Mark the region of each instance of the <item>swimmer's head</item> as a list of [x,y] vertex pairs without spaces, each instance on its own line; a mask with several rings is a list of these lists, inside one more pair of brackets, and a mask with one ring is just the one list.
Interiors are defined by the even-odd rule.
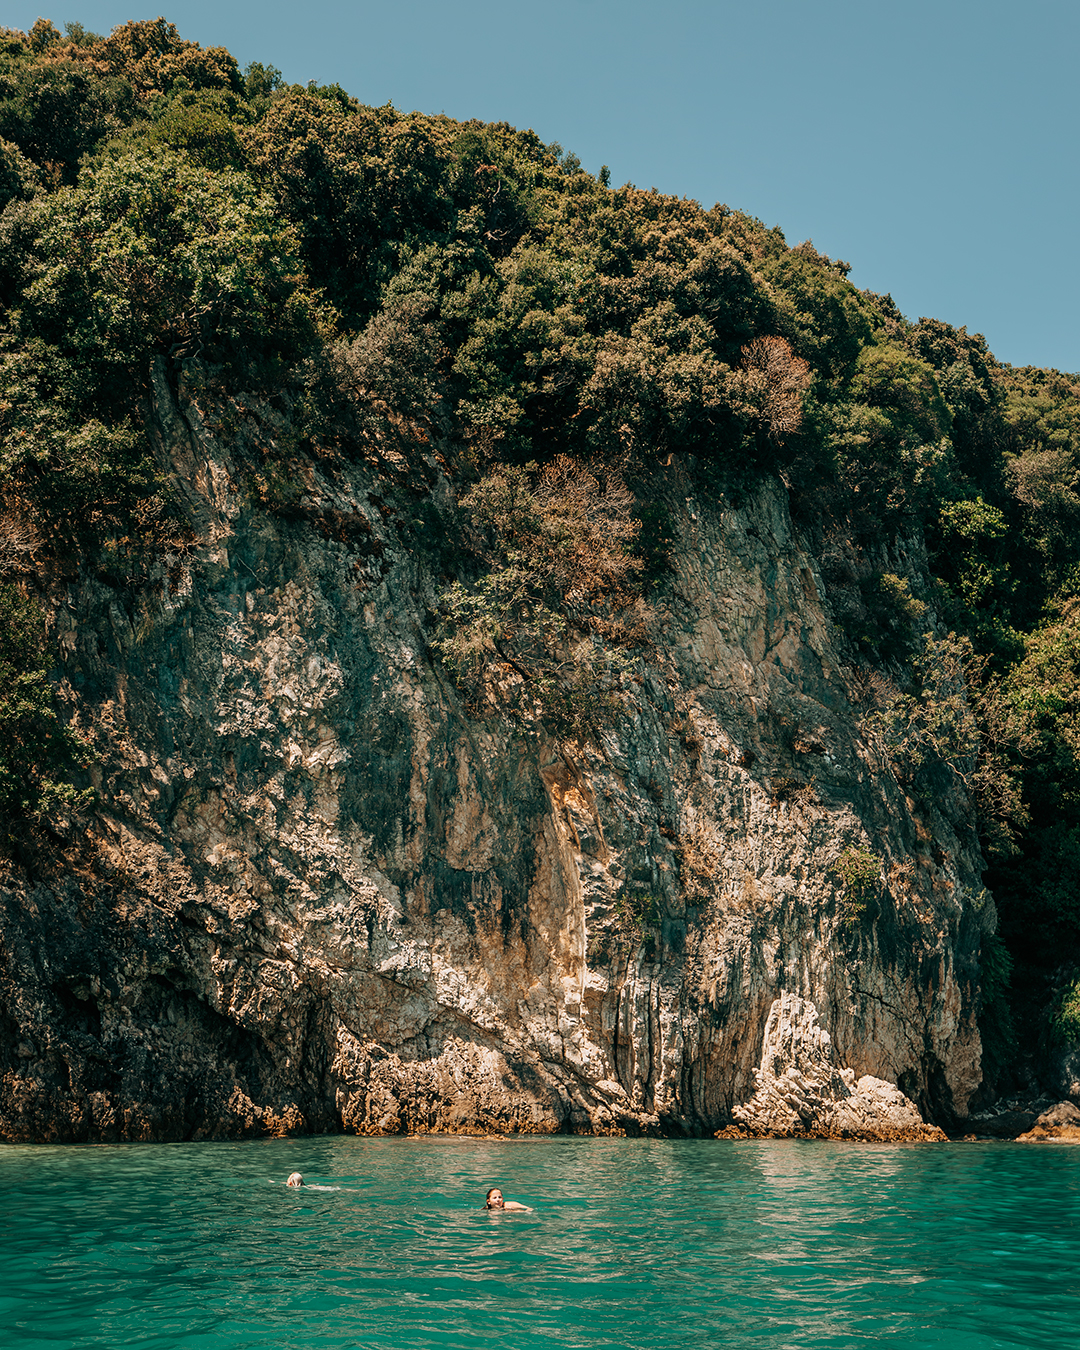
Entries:
[[298,1172],[293,1172],[287,1179],[287,1186],[292,1187],[301,1187],[305,1184],[302,1175]]
[[504,1208],[505,1202],[500,1188],[491,1188],[487,1194],[486,1203],[486,1208]]

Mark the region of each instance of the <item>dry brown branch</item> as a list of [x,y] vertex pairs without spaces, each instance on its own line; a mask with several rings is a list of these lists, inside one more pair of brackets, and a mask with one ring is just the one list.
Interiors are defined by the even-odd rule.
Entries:
[[546,563],[552,583],[572,602],[620,592],[632,586],[643,565],[640,559],[628,552],[639,534],[640,523],[633,515],[634,496],[619,479],[609,475],[602,483],[599,475],[562,454],[544,469],[532,501],[544,525]]
[[42,538],[35,524],[15,507],[9,507],[0,514],[0,574],[34,572],[36,560],[40,554],[43,544]]
[[742,348],[743,368],[739,377],[740,392],[756,413],[772,438],[779,441],[797,432],[801,424],[803,412],[802,399],[811,382],[812,374],[808,363],[794,354],[786,340],[780,337],[758,337]]
[[718,844],[712,833],[699,821],[684,832],[678,840],[684,894],[690,903],[700,904],[714,898],[722,872],[722,858]]
[[1071,455],[1062,450],[1042,450],[1009,459],[1005,467],[1013,494],[1021,503],[1037,513],[1055,513],[1071,517],[1080,512],[1080,498],[1077,494],[1078,474]]

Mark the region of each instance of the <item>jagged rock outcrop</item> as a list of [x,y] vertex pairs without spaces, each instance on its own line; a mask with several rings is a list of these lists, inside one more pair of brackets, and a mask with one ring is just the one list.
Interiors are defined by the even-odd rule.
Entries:
[[[904,1107],[892,1083],[938,1123],[964,1117],[981,1078],[974,986],[980,935],[994,923],[966,794],[946,768],[927,799],[908,797],[859,725],[861,693],[845,666],[820,571],[794,531],[781,484],[763,485],[739,505],[701,501],[676,463],[654,485],[681,532],[672,584],[656,608],[657,645],[637,661],[632,696],[595,747],[558,745],[536,728],[473,720],[427,644],[438,573],[430,520],[360,463],[303,460],[303,492],[272,513],[251,484],[262,446],[288,434],[287,413],[253,399],[224,415],[206,386],[171,387],[158,369],[152,420],[161,453],[186,495],[198,547],[154,563],[148,585],[89,571],[55,590],[53,620],[63,658],[62,691],[75,720],[97,731],[99,804],[85,825],[53,821],[64,846],[2,876],[3,1012],[0,1022],[0,1128],[5,1139],[181,1138],[308,1130],[714,1131],[777,1085],[754,1078],[776,1005],[817,1010],[832,1041],[828,1086],[811,1077],[810,1118],[840,1133]],[[874,855],[881,872],[863,913],[849,903],[834,864],[851,847]],[[433,461],[429,501],[452,509]]]
[[1039,1115],[1034,1124],[1028,1131],[1018,1136],[1020,1142],[1054,1141],[1080,1142],[1080,1110],[1072,1102],[1060,1102]]
[[773,1004],[765,1028],[761,1067],[755,1074],[756,1091],[749,1101],[734,1106],[732,1115],[747,1134],[774,1137],[850,1138],[877,1141],[946,1139],[939,1127],[925,1124],[913,1103],[893,1084],[868,1074],[857,1079],[853,1070],[839,1066],[829,1033],[818,1024],[817,1011],[810,1002],[784,992]]

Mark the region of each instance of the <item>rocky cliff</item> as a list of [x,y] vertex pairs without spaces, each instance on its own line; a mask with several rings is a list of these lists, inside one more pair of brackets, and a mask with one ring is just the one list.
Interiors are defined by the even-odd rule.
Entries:
[[[679,529],[673,575],[654,602],[654,642],[638,656],[622,711],[594,745],[561,744],[535,728],[473,718],[429,646],[438,514],[419,515],[369,467],[308,459],[288,511],[265,509],[248,471],[259,445],[285,433],[286,413],[252,399],[241,418],[222,419],[190,382],[172,388],[159,368],[149,415],[160,453],[185,499],[196,544],[157,561],[137,587],[98,568],[56,585],[50,597],[68,715],[97,735],[96,804],[85,818],[54,819],[55,851],[7,867],[0,892],[3,974],[0,1116],[7,1140],[180,1139],[304,1131],[708,1132],[754,1116],[769,1020],[796,1006],[803,1026],[828,1032],[829,1103],[789,1112],[789,1131],[828,1132],[840,1097],[866,1077],[897,1085],[933,1123],[962,1121],[981,1082],[974,979],[980,935],[993,924],[968,800],[946,768],[933,800],[908,798],[860,724],[866,695],[846,665],[821,571],[793,528],[782,484],[769,481],[739,501],[701,502],[676,463],[654,483]],[[876,872],[856,897],[836,861],[855,850]],[[453,495],[431,460],[430,501],[450,513]],[[837,1131],[859,1133],[854,1105]]]

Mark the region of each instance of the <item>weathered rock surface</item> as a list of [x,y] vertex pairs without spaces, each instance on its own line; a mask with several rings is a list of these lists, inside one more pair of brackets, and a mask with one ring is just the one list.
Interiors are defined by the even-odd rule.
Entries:
[[1080,1047],[1075,1044],[1061,1050],[1056,1056],[1051,1068],[1051,1090],[1055,1090],[1063,1099],[1067,1099],[1076,1104],[1080,1104]]
[[[427,646],[438,573],[436,523],[361,464],[302,460],[303,493],[275,515],[260,507],[251,479],[263,446],[289,433],[284,414],[254,400],[225,411],[191,383],[176,394],[158,372],[152,423],[162,454],[185,491],[199,547],[156,563],[148,586],[88,572],[54,593],[53,621],[64,660],[61,685],[74,719],[97,732],[99,805],[52,859],[6,869],[1,890],[0,1130],[5,1139],[171,1139],[313,1130],[716,1131],[746,1105],[752,1117],[865,1135],[881,1123],[963,1119],[981,1079],[974,985],[981,934],[994,925],[966,794],[945,768],[930,799],[908,798],[859,726],[860,692],[844,665],[820,571],[794,531],[781,485],[764,486],[743,504],[700,502],[674,465],[655,486],[681,531],[672,585],[657,604],[657,646],[637,663],[633,696],[596,748],[556,744],[536,730],[472,719]],[[761,1054],[773,1010],[800,1002],[830,1029],[817,1059],[803,1036],[793,1065],[807,1082],[767,1071]],[[880,858],[880,881],[862,914],[852,911],[833,865],[852,846]],[[432,467],[429,503],[448,511],[448,488]]]
[[1068,1101],[1057,1104],[1039,1115],[1032,1128],[1018,1136],[1019,1141],[1031,1141],[1058,1140],[1080,1142],[1080,1109]]
[[766,1024],[761,1065],[755,1075],[756,1091],[749,1101],[735,1106],[732,1115],[747,1134],[775,1137],[809,1137],[888,1141],[946,1139],[940,1128],[925,1123],[915,1105],[893,1084],[867,1074],[857,1079],[853,1070],[839,1066],[830,1035],[818,1023],[817,1011],[810,1002],[784,992],[773,1004]]
[[1049,1099],[1042,1098],[1032,1101],[1018,1100],[998,1102],[994,1109],[977,1112],[969,1116],[965,1128],[977,1137],[990,1138],[1014,1139],[1033,1127],[1041,1112],[1050,1105]]

